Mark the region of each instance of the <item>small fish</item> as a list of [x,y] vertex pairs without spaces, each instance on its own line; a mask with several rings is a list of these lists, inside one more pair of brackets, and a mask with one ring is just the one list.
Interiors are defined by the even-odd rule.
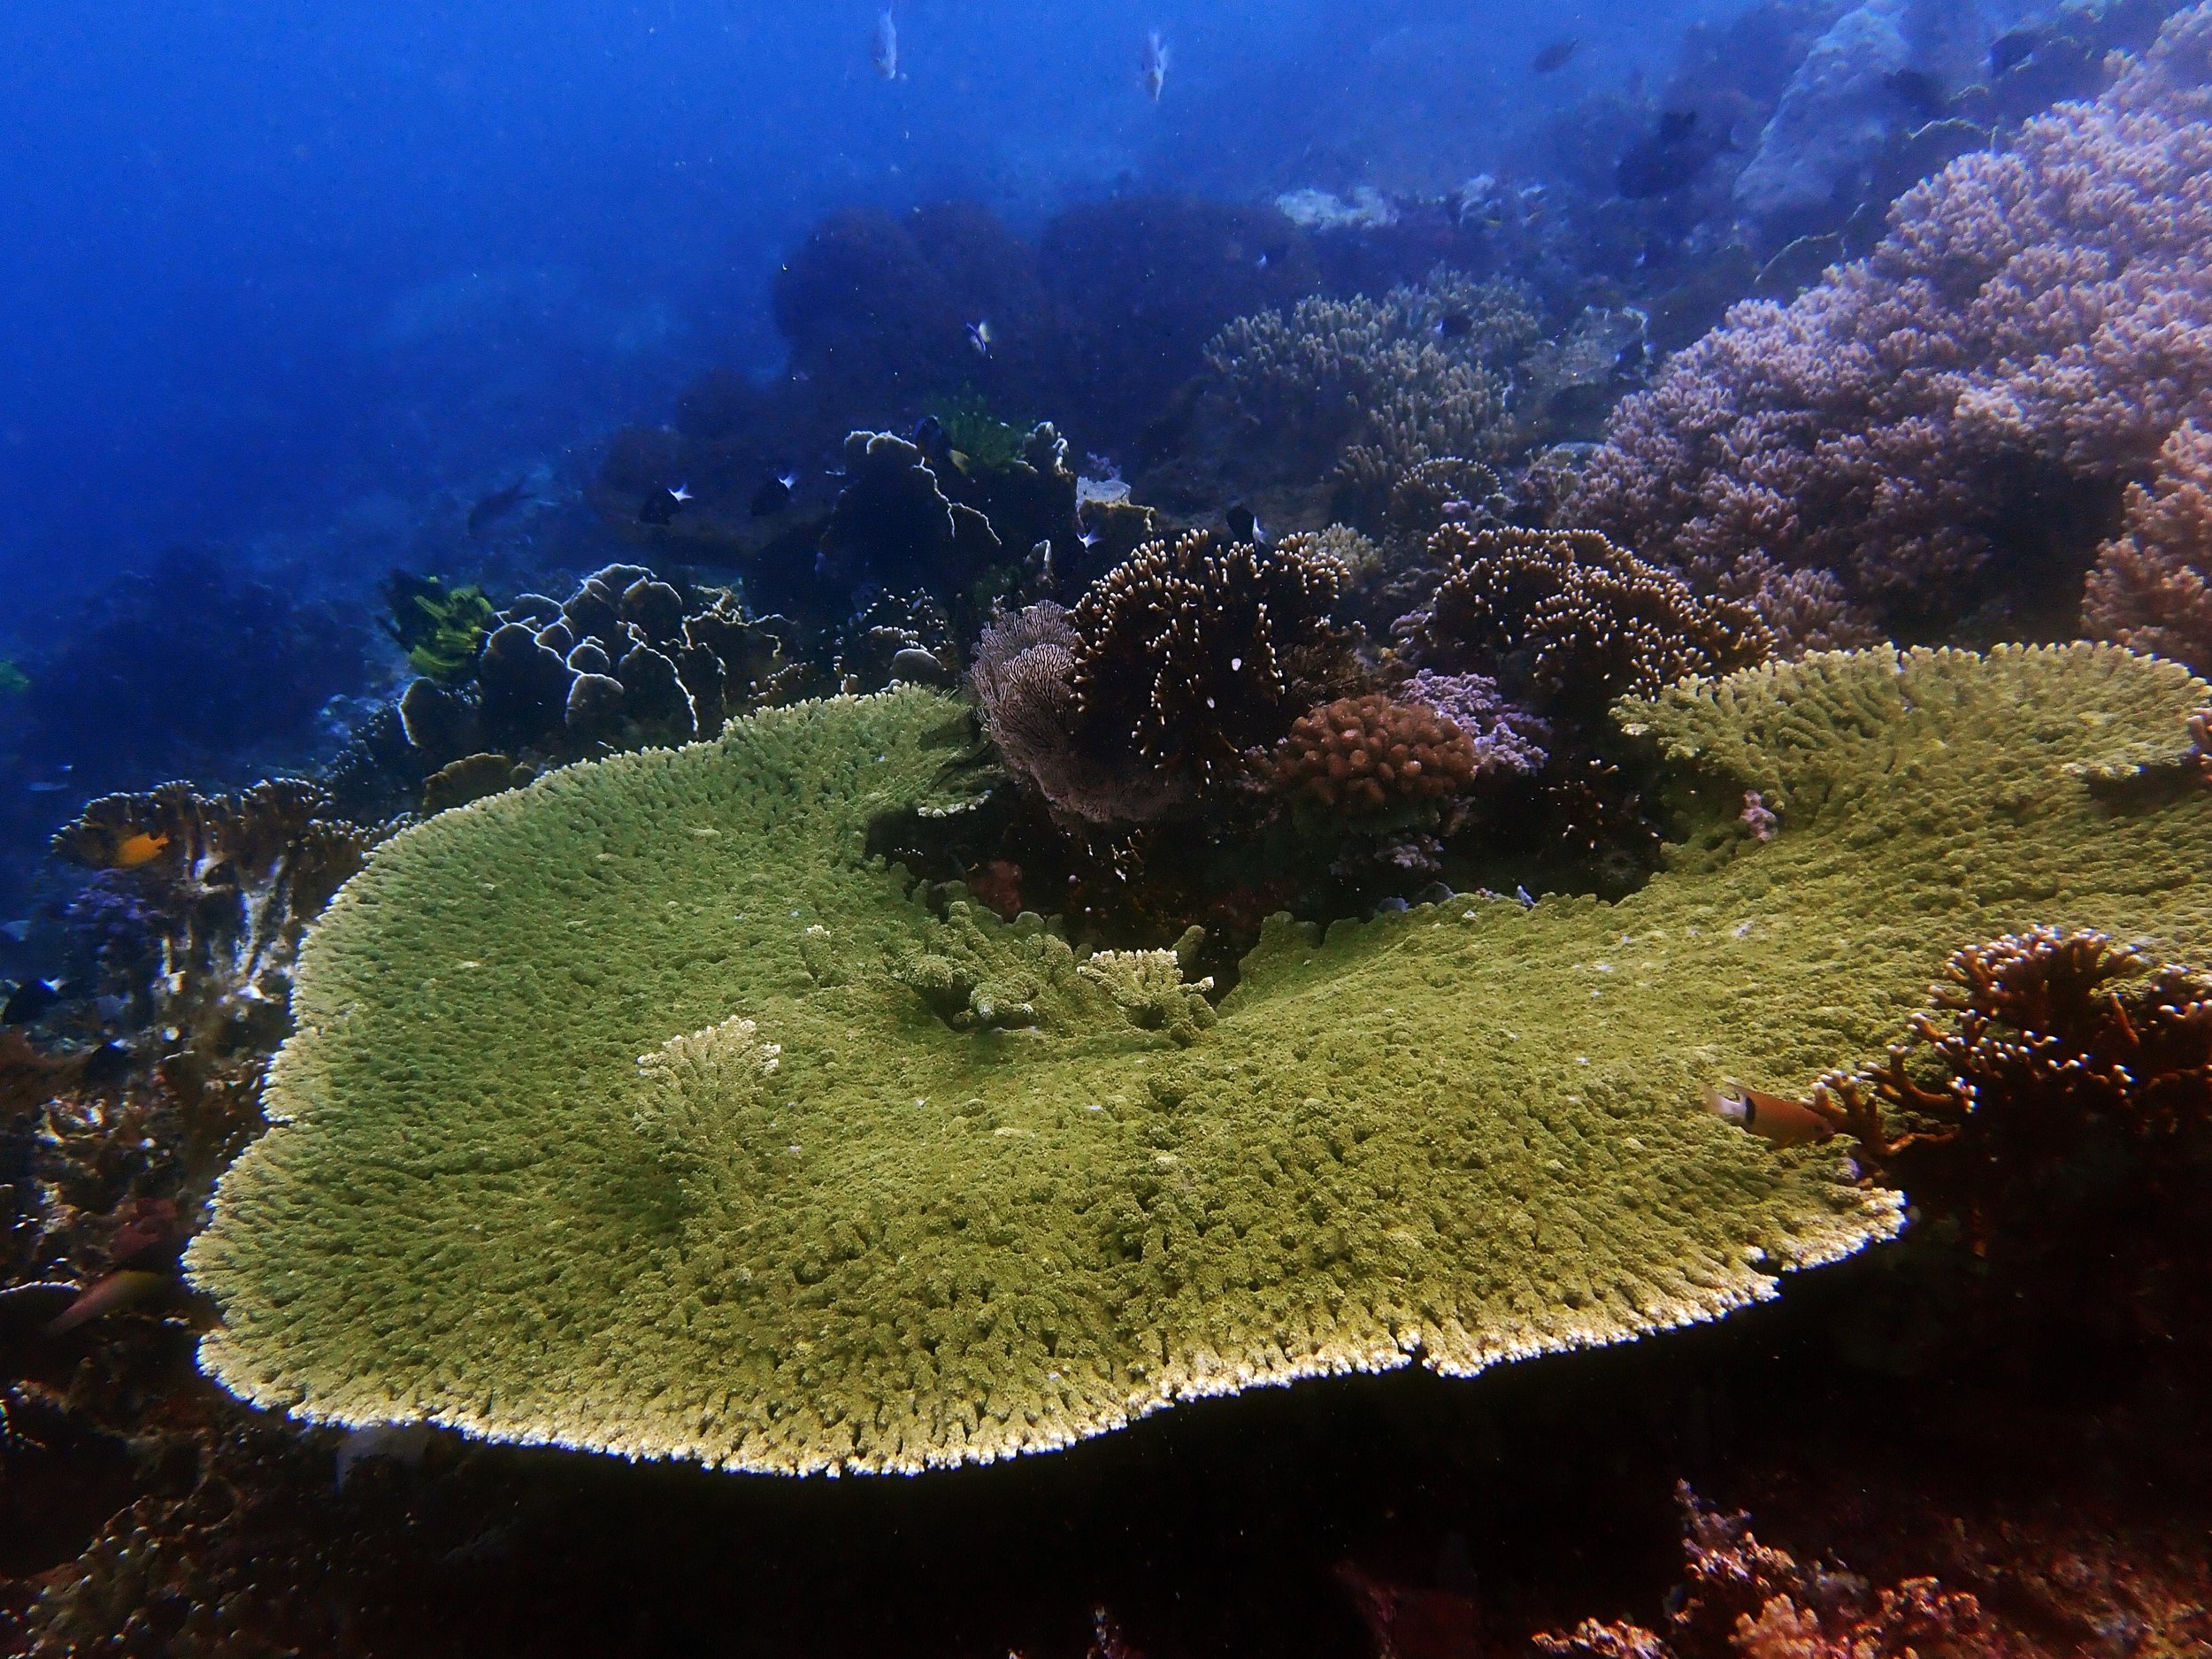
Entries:
[[142,830],[121,840],[114,849],[112,867],[125,870],[137,868],[156,859],[171,845],[172,836],[165,833],[157,834]]
[[33,1020],[61,999],[61,992],[54,983],[42,979],[30,979],[18,985],[0,1008],[0,1025],[20,1025]]
[[1733,1094],[1709,1087],[1705,1099],[1709,1110],[1780,1148],[1825,1141],[1835,1133],[1833,1125],[1809,1104],[1735,1084]]
[[987,358],[991,356],[994,336],[987,319],[982,319],[966,325],[966,333],[969,343],[979,355]]
[[1455,311],[1446,313],[1440,317],[1432,326],[1432,332],[1440,340],[1451,341],[1467,338],[1473,331],[1473,319],[1466,313]]
[[879,12],[875,25],[872,47],[872,61],[879,77],[887,82],[900,80],[898,33],[892,10],[887,6]]
[[1141,64],[1141,79],[1148,96],[1155,104],[1160,102],[1170,62],[1169,50],[1159,30],[1154,29],[1148,33]]
[[1531,62],[1531,73],[1539,76],[1553,73],[1563,67],[1575,55],[1579,44],[1578,38],[1568,37],[1554,41],[1541,49]]
[[750,505],[751,516],[757,518],[770,516],[780,511],[788,504],[798,480],[798,473],[795,471],[785,471],[773,475],[762,484],[753,497]]
[[1885,88],[1909,111],[1925,119],[1932,119],[1940,116],[1948,108],[1948,97],[1939,78],[1924,70],[1904,68],[1891,73],[1882,78]]
[[1992,45],[1988,57],[1993,73],[2002,74],[2025,62],[2039,50],[2042,41],[2039,31],[2021,28],[2001,36]]
[[65,782],[49,780],[37,780],[25,786],[27,792],[33,793],[50,793],[58,792],[69,787]]
[[1616,183],[1622,197],[1641,199],[1665,195],[1690,185],[1722,153],[1737,148],[1727,132],[1700,131],[1696,111],[1663,111],[1653,134],[1632,145],[1620,158],[1616,170]]
[[652,492],[641,505],[637,516],[639,523],[664,526],[672,522],[680,506],[695,498],[686,485],[681,484]]
[[111,1313],[127,1309],[147,1298],[171,1282],[168,1274],[127,1269],[108,1273],[81,1291],[75,1300],[44,1328],[47,1336],[59,1336]]
[[483,496],[472,506],[466,519],[466,532],[472,539],[480,539],[493,524],[508,514],[522,500],[526,489],[526,479]]

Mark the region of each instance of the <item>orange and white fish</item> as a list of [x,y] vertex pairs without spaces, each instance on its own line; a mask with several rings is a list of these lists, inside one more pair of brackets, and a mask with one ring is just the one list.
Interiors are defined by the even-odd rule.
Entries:
[[1788,1147],[1824,1141],[1835,1133],[1835,1125],[1810,1104],[1734,1084],[1732,1093],[1709,1087],[1706,1098],[1709,1110],[1778,1147]]
[[1170,62],[1169,50],[1160,32],[1156,29],[1148,33],[1141,65],[1141,79],[1150,97],[1156,104],[1160,100]]
[[872,48],[872,60],[879,77],[887,81],[895,81],[900,78],[899,63],[898,32],[892,10],[887,6],[880,11],[876,20]]

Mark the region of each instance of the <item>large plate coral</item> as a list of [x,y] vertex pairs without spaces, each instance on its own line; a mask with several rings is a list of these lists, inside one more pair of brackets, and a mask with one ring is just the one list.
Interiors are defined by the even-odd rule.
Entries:
[[1682,1325],[1772,1294],[1778,1271],[1836,1258],[1897,1229],[1899,1194],[1855,1184],[1836,1145],[1774,1149],[1702,1109],[1704,1090],[1728,1079],[1786,1092],[1881,1048],[1955,947],[2033,923],[2096,926],[2180,953],[2212,943],[2204,790],[2149,787],[2188,754],[2184,718],[2208,690],[2179,668],[2105,646],[1819,657],[1680,687],[1623,710],[1689,768],[1763,790],[1783,826],[1770,842],[1712,831],[1628,899],[1463,900],[1328,931],[1271,923],[1216,1019],[1152,1021],[1033,917],[1010,926],[958,901],[933,916],[866,847],[885,812],[958,810],[977,783],[960,709],[918,689],[763,711],[710,743],[585,764],[426,822],[380,849],[308,940],[295,993],[298,1027],[271,1076],[274,1127],[227,1173],[188,1267],[222,1309],[202,1363],[239,1394],[318,1421],[435,1421],[479,1435],[765,1471],[910,1471],[1064,1446],[1182,1398],[1417,1359],[1445,1373]]

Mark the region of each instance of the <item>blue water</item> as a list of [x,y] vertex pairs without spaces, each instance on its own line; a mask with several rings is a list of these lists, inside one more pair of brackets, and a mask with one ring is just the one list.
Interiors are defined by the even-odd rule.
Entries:
[[[769,277],[806,226],[834,206],[977,197],[1025,227],[1070,200],[1128,188],[1195,189],[1237,200],[1372,171],[1440,185],[1486,165],[1517,122],[1672,50],[1687,9],[1289,2],[1264,8],[907,0],[898,7],[902,79],[887,85],[870,65],[874,4],[342,4],[307,7],[252,0],[191,7],[139,3],[15,7],[0,27],[0,571],[34,610],[172,542],[289,537],[346,560],[336,526],[380,497],[492,485],[499,470],[583,445],[626,420],[663,419],[674,389],[709,365],[768,370],[780,349],[765,306]],[[1170,42],[1172,69],[1157,106],[1139,85],[1143,38],[1156,27]],[[1529,55],[1562,33],[1586,42],[1564,73],[1532,81]]]

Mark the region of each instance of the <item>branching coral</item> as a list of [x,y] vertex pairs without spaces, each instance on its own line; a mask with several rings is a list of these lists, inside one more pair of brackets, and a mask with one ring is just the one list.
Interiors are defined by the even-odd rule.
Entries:
[[1299,718],[1275,753],[1269,777],[1273,787],[1292,798],[1371,814],[1447,796],[1465,790],[1478,770],[1475,745],[1470,735],[1430,706],[1396,702],[1379,693],[1333,701]]
[[1426,611],[1403,619],[1400,630],[1422,662],[1441,669],[1509,674],[1538,710],[1594,716],[1616,696],[1648,695],[1686,675],[1714,675],[1758,662],[1769,654],[1772,638],[1754,611],[1732,601],[1701,597],[1678,579],[1593,532],[1533,531],[1511,526],[1477,531],[1448,524],[1432,539],[1432,553],[1446,562],[1447,572]]
[[2178,426],[2162,445],[2152,482],[2130,485],[2126,499],[2127,532],[2105,545],[2088,580],[2083,614],[2084,627],[2139,649],[2170,656],[2196,666],[2212,665],[2212,430],[2190,420]]
[[1316,657],[1329,639],[1328,611],[1340,594],[1346,573],[1338,560],[1317,550],[1222,542],[1209,532],[1189,532],[1171,541],[1154,541],[1092,586],[1069,617],[1077,641],[1071,680],[1080,739],[1106,758],[1133,757],[1164,772],[1210,780],[1248,749],[1280,737],[1297,703],[1302,659]]
[[1487,358],[1510,355],[1534,337],[1535,322],[1520,291],[1508,284],[1478,284],[1453,271],[1439,270],[1424,288],[1395,290],[1388,299],[1308,297],[1286,313],[1269,311],[1237,319],[1207,347],[1207,362],[1246,414],[1336,459],[1340,474],[1354,484],[1386,489],[1404,470],[1435,457],[1485,456],[1501,442],[1505,411],[1503,383],[1485,365]]
[[[2085,780],[2186,753],[2182,722],[2208,690],[2173,664],[2082,648],[1819,658],[1672,691],[1628,713],[1678,756],[1786,803],[1788,833],[1686,859],[1621,902],[1457,901],[1329,931],[1271,924],[1211,1028],[1187,1048],[1138,1027],[1034,918],[1006,928],[963,902],[937,916],[865,853],[869,824],[887,812],[957,812],[975,790],[959,708],[921,690],[763,712],[708,745],[612,757],[423,823],[381,848],[312,933],[294,1000],[298,1029],[272,1072],[273,1130],[227,1173],[188,1267],[222,1310],[202,1363],[239,1394],[315,1420],[441,1422],[476,1434],[766,1470],[910,1470],[1056,1448],[1181,1399],[1321,1373],[1425,1363],[1448,1374],[1712,1317],[1771,1293],[1779,1270],[1841,1256],[1900,1225],[1895,1196],[1855,1184],[1833,1147],[1774,1150],[1702,1110],[1704,1087],[1731,1075],[1796,1089],[1886,1033],[1951,949],[2042,916],[2089,918],[2187,952],[2212,944],[2211,794],[2182,791],[2115,816]],[[640,1056],[736,1017],[780,1049],[772,1087],[708,1087],[680,1180],[639,1144]],[[1016,988],[1034,1025],[954,1025],[916,987],[924,956],[970,987]]]
[[1447,675],[1423,669],[1400,690],[1403,700],[1430,705],[1471,738],[1479,772],[1532,774],[1545,765],[1550,733],[1547,723],[1508,703],[1500,694],[1495,680],[1472,673]]
[[1978,1654],[1999,1659],[2013,1651],[1971,1594],[1950,1590],[1932,1578],[1915,1578],[1877,1590],[1863,1578],[1833,1567],[1803,1565],[1786,1551],[1761,1543],[1751,1532],[1747,1514],[1725,1514],[1702,1504],[1685,1484],[1677,1488],[1684,1521],[1685,1581],[1671,1596],[1663,1633],[1623,1621],[1586,1620],[1570,1632],[1537,1634],[1537,1651],[1559,1659],[1906,1659],[1919,1653]]
[[[1886,237],[1868,258],[1836,271],[1786,308],[1751,302],[1671,362],[1654,388],[1618,409],[1566,515],[1679,565],[1723,567],[1759,549],[1787,567],[1833,570],[1851,598],[1907,619],[1955,615],[1985,591],[1970,581],[1994,550],[2014,563],[2046,557],[2085,564],[2122,483],[2150,475],[2162,447],[2188,421],[2212,426],[2212,291],[2200,255],[2212,229],[2212,11],[2200,5],[2169,20],[2156,45],[2093,104],[2062,104],[2023,127],[2012,149],[1964,156],[1899,202]],[[2131,585],[2156,611],[2161,584],[2128,577],[2125,548],[2115,549],[2100,625],[2131,634],[2154,618],[2115,609]],[[2139,535],[2160,540],[2155,491],[2131,503]],[[2179,611],[2190,604],[2186,583],[2171,595]]]

